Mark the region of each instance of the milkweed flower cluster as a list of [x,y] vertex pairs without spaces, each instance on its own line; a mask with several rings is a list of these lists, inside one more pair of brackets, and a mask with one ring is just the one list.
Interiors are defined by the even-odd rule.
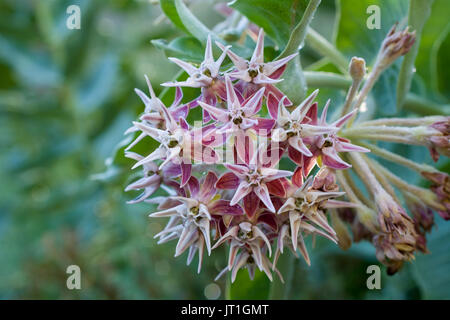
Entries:
[[[127,132],[135,134],[135,139],[126,149],[126,156],[137,161],[134,167],[143,169],[143,177],[129,185],[126,190],[142,190],[141,194],[129,203],[144,202],[157,204],[158,210],[149,215],[153,218],[169,218],[166,227],[154,237],[161,243],[176,240],[175,257],[187,252],[188,265],[198,254],[198,273],[205,254],[212,255],[219,247],[228,246],[228,262],[219,276],[229,271],[233,282],[239,269],[246,268],[252,278],[257,268],[271,279],[274,272],[283,278],[277,269],[278,258],[289,249],[295,256],[299,252],[308,265],[312,264],[305,243],[306,236],[323,237],[347,249],[351,229],[354,242],[364,239],[371,241],[377,250],[377,258],[388,267],[390,273],[397,271],[404,262],[414,258],[415,251],[427,252],[425,233],[430,231],[434,222],[433,210],[445,219],[449,219],[449,176],[430,166],[423,166],[363,140],[375,140],[426,146],[434,159],[449,154],[449,117],[399,118],[381,119],[352,123],[357,116],[359,104],[367,93],[363,86],[355,103],[355,94],[347,94],[346,108],[335,120],[329,119],[328,110],[332,104],[328,100],[319,117],[318,89],[296,106],[275,85],[280,82],[288,63],[296,54],[267,63],[264,58],[264,31],[260,29],[253,54],[249,60],[237,55],[230,46],[215,43],[222,52],[217,61],[213,55],[213,42],[208,38],[203,62],[198,66],[175,58],[168,58],[188,74],[187,81],[169,82],[162,85],[176,88],[174,102],[169,108],[156,96],[148,79],[150,97],[137,88],[137,93],[145,105],[145,111]],[[383,43],[379,55],[381,69],[408,51],[414,40],[414,34],[407,31],[396,32],[393,28]],[[432,182],[430,189],[410,185],[369,156],[370,151],[379,156],[401,164],[421,174]],[[140,155],[130,150],[147,136],[159,143],[156,149]],[[350,66],[351,75],[359,85],[365,73],[364,59],[354,58]],[[182,103],[182,87],[200,88],[200,95],[192,101]],[[202,108],[202,120],[190,125],[186,119],[193,108]],[[367,195],[357,188],[348,170],[353,170],[366,186]],[[403,207],[394,188],[403,193],[410,216]],[[153,196],[160,187],[166,192],[167,196]],[[280,168],[281,159],[290,169]],[[232,63],[224,66],[227,56]]]

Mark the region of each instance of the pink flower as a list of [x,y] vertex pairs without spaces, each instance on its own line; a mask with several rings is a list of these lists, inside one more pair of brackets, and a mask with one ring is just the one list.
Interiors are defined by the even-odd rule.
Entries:
[[[275,208],[270,198],[270,194],[285,197],[285,189],[283,184],[279,179],[292,175],[290,171],[274,169],[280,158],[276,156],[276,160],[270,159],[268,164],[264,164],[262,150],[267,147],[262,146],[249,163],[244,165],[230,164],[225,164],[225,167],[231,171],[221,176],[216,185],[218,189],[235,189],[236,191],[231,200],[232,205],[237,203],[252,192],[253,192],[271,212],[275,212]],[[270,152],[277,152],[277,149]]]
[[232,282],[234,282],[238,270],[246,265],[252,279],[254,275],[255,267],[256,265],[260,271],[264,271],[269,279],[272,281],[272,275],[270,270],[272,266],[265,253],[267,250],[271,256],[271,247],[270,242],[264,233],[259,227],[248,222],[242,222],[237,225],[231,227],[216,243],[213,247],[213,250],[225,242],[230,240],[230,247],[228,261],[228,266],[220,273],[216,279],[220,277],[224,271],[232,271]]
[[[266,97],[271,91],[276,98],[280,100],[285,95],[272,84],[280,82],[280,77],[287,63],[297,55],[297,53],[288,56],[279,60],[270,62],[264,62],[264,33],[263,29],[260,29],[255,49],[250,60],[247,60],[237,55],[230,50],[226,51],[228,49],[218,42],[215,43],[225,52],[225,50],[232,61],[235,67],[233,71],[229,73],[230,77],[243,80],[237,84],[245,99],[246,98],[262,87],[266,88],[265,93]],[[292,104],[287,98],[285,101],[286,105]]]
[[[144,176],[126,187],[125,191],[136,190],[144,189],[144,192],[136,198],[127,202],[131,204],[140,202],[146,200],[150,196],[160,187],[163,180],[173,178],[178,176],[182,173],[179,165],[173,165],[165,166],[163,170],[159,170],[158,166],[153,162],[148,162],[143,165]],[[126,152],[125,155],[127,157],[139,161],[145,157],[133,152]]]
[[246,143],[249,144],[248,148],[253,149],[253,143],[251,138],[246,131],[252,129],[257,133],[265,129],[266,134],[270,131],[274,124],[274,120],[268,119],[264,119],[255,117],[261,108],[264,89],[261,89],[248,99],[241,104],[240,100],[233,87],[233,85],[229,77],[225,75],[225,79],[227,94],[227,109],[222,109],[199,101],[200,106],[205,110],[217,121],[223,125],[217,129],[210,132],[210,134],[205,136],[205,140],[208,140],[210,136],[214,136],[218,134],[226,134],[228,139],[234,136],[236,138],[234,142],[239,156],[243,161],[247,158],[250,151],[246,149]]
[[242,104],[240,102],[230,79],[226,74],[225,79],[227,95],[226,99],[227,103],[227,109],[222,109],[203,102],[199,101],[200,106],[205,110],[209,112],[214,119],[225,125],[220,128],[220,132],[244,130],[248,129],[258,124],[258,120],[254,117],[260,110],[262,103],[261,99],[263,95],[264,89],[262,89],[257,92],[249,99]]
[[[181,117],[186,118],[189,110],[187,106],[179,106],[183,96],[182,90],[177,87],[174,100],[170,107],[166,108],[160,99],[156,97],[155,93],[147,76],[145,74],[145,78],[147,83],[151,98],[150,98],[143,92],[141,90],[136,88],[135,91],[144,103],[145,107],[144,114],[140,118],[140,120],[154,127],[165,130],[164,109],[167,109],[172,116],[176,119]],[[127,151],[133,147],[147,135],[145,133],[142,133],[124,150]],[[126,134],[140,130],[135,126],[133,126],[124,133]]]
[[274,119],[276,119],[277,127],[272,133],[272,140],[277,142],[288,141],[288,148],[293,148],[295,149],[307,157],[312,157],[313,155],[303,141],[304,138],[313,137],[324,134],[331,134],[337,131],[338,127],[328,126],[321,126],[312,124],[308,124],[312,120],[307,116],[310,111],[311,107],[317,108],[317,105],[312,102],[317,95],[319,90],[316,90],[297,107],[290,113],[283,104],[281,100],[280,103],[270,93],[267,104],[269,112]]
[[167,108],[162,108],[165,122],[165,130],[155,128],[143,122],[133,122],[134,126],[141,130],[144,134],[149,136],[156,140],[160,143],[159,147],[150,154],[136,163],[133,167],[133,169],[150,162],[160,159],[164,161],[159,165],[159,169],[161,169],[170,162],[173,162],[180,165],[182,174],[181,186],[185,186],[191,175],[192,165],[191,160],[202,161],[208,163],[215,163],[219,160],[218,155],[211,146],[207,146],[206,141],[195,141],[195,137],[204,137],[204,132],[213,127],[210,126],[191,131],[188,124],[183,118],[179,117],[179,125],[175,120],[172,115],[168,112]]
[[[338,136],[337,134],[340,129],[358,110],[354,110],[346,115],[337,120],[330,125],[328,125],[326,121],[328,107],[330,101],[328,101],[324,108],[320,119],[314,118],[311,122],[312,125],[317,125],[321,127],[333,127],[338,128],[329,134],[320,135],[316,137],[306,138],[305,142],[311,145],[310,151],[311,151],[314,157],[305,157],[304,163],[305,167],[311,167],[310,162],[315,162],[317,157],[321,156],[323,164],[331,168],[338,169],[346,169],[352,166],[341,159],[338,154],[340,152],[371,152],[367,149],[356,145],[351,144],[349,140]],[[299,159],[295,159],[296,164],[297,163],[302,161]]]
[[195,177],[190,178],[188,184],[189,195],[170,197],[174,200],[177,200],[180,204],[171,208],[150,214],[150,217],[170,217],[170,221],[163,231],[154,236],[160,238],[159,243],[163,243],[178,238],[175,257],[180,255],[189,248],[188,265],[198,249],[199,255],[199,263],[198,272],[200,272],[204,247],[206,246],[209,255],[212,251],[210,240],[210,226],[213,215],[243,215],[242,208],[238,205],[231,205],[229,201],[225,200],[216,200],[216,194],[217,190],[214,186],[217,181],[217,176],[212,172],[208,172],[201,186]]
[[[201,96],[187,104],[191,108],[197,106],[200,100],[209,104],[215,105],[217,101],[217,96],[224,100],[226,99],[225,86],[223,82],[223,79],[220,75],[220,68],[222,63],[226,56],[227,51],[229,47],[223,48],[223,52],[216,62],[214,60],[211,43],[211,37],[208,36],[205,52],[204,60],[203,61],[198,68],[188,63],[176,58],[168,58],[170,60],[178,65],[188,73],[189,77],[186,81],[178,82],[170,82],[164,83],[161,85],[171,87],[176,86],[201,88]],[[205,123],[209,121],[209,116],[206,112],[203,119]]]
[[320,235],[336,243],[337,243],[337,237],[336,233],[328,223],[325,213],[328,208],[336,208],[353,207],[354,204],[332,199],[344,195],[344,192],[324,192],[313,188],[313,177],[310,177],[301,187],[291,186],[288,190],[288,194],[284,204],[278,209],[278,214],[282,220],[280,230],[278,234],[277,248],[274,259],[274,266],[279,256],[283,253],[285,244],[289,245],[294,253],[299,249],[308,265],[310,265],[310,261],[309,257],[302,234],[315,234]]

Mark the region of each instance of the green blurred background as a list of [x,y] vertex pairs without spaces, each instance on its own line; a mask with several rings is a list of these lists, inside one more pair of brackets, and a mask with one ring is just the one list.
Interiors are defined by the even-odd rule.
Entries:
[[[150,40],[157,39],[170,40],[181,35],[168,20],[163,18],[158,4],[142,0],[79,0],[1,0],[0,6],[0,299],[209,299],[226,297],[263,298],[268,282],[260,279],[257,286],[248,282],[246,272],[239,273],[238,286],[228,287],[224,278],[216,283],[212,280],[225,264],[227,251],[223,247],[206,259],[201,275],[196,274],[196,260],[190,268],[185,265],[185,256],[173,258],[175,242],[157,246],[153,237],[164,225],[162,220],[149,220],[147,215],[153,208],[147,204],[127,205],[126,201],[133,197],[122,190],[133,180],[130,163],[124,159],[118,143],[123,140],[123,133],[144,107],[134,91],[135,87],[146,90],[143,74],[148,74],[158,94],[161,90],[159,83],[171,80],[178,70]],[[287,297],[298,299],[431,298],[450,298],[450,283],[448,272],[450,263],[448,246],[438,246],[443,242],[448,243],[449,227],[439,222],[440,226],[430,238],[431,256],[419,256],[417,262],[393,277],[382,276],[382,291],[371,291],[366,288],[366,266],[377,263],[372,247],[368,243],[356,244],[347,253],[319,238],[312,253],[312,267],[308,268],[303,260],[298,260]],[[334,1],[324,0],[313,25],[330,40],[336,11]],[[210,28],[223,19],[212,7],[217,1],[201,0],[191,2],[190,9]],[[66,285],[66,267],[73,264],[80,266],[82,274],[82,290],[67,290]],[[81,30],[66,29],[66,7],[75,3],[81,7]],[[301,59],[306,67],[320,58],[307,46]],[[324,91],[339,100],[343,98],[345,91]],[[424,93],[420,83],[413,85]],[[437,102],[447,101],[440,95]],[[418,158],[424,158],[422,150]]]

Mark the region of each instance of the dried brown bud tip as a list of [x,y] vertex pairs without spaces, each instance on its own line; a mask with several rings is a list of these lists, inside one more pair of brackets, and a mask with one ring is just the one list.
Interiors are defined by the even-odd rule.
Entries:
[[387,68],[391,64],[399,57],[406,54],[411,48],[415,41],[415,31],[409,33],[408,26],[402,31],[396,31],[397,23],[391,29],[384,40],[381,47],[378,58],[379,62],[383,68]]

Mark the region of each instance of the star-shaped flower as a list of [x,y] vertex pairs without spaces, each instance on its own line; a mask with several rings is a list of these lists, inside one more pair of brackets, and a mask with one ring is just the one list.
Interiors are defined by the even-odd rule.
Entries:
[[328,100],[324,108],[321,116],[319,120],[315,116],[309,124],[321,127],[333,127],[337,129],[330,133],[316,136],[308,137],[304,139],[304,142],[310,145],[310,150],[313,155],[312,157],[305,156],[303,162],[304,167],[312,168],[311,163],[315,162],[317,157],[321,156],[323,164],[331,168],[338,169],[346,169],[352,166],[341,159],[338,154],[340,152],[370,152],[370,150],[350,143],[349,140],[338,136],[338,132],[342,127],[357,111],[355,109],[334,122],[330,125],[326,123],[327,111],[329,106],[330,100]]
[[227,53],[229,57],[232,61],[236,69],[228,74],[229,76],[235,78],[240,79],[247,82],[251,82],[257,84],[271,84],[280,82],[280,79],[276,79],[271,77],[274,73],[298,54],[298,53],[293,54],[279,60],[268,62],[264,62],[264,33],[263,29],[260,29],[255,49],[250,60],[247,60],[237,55],[217,41],[217,44],[223,51]]
[[272,140],[277,142],[288,141],[289,148],[293,148],[308,157],[314,156],[302,140],[306,138],[318,136],[324,134],[330,134],[337,131],[339,128],[332,126],[322,126],[311,124],[309,123],[313,120],[307,116],[311,108],[317,108],[317,103],[313,104],[313,101],[318,94],[318,90],[316,90],[297,107],[290,113],[283,104],[282,101],[278,102],[272,94],[269,94],[268,103],[268,109],[273,118],[276,119],[278,128],[275,129],[272,133]]
[[213,215],[242,215],[244,210],[238,205],[231,205],[229,201],[225,200],[220,200],[216,194],[215,184],[218,179],[214,172],[209,172],[200,186],[195,176],[190,178],[188,183],[189,197],[176,196],[171,198],[180,202],[181,204],[171,208],[150,214],[150,217],[172,217],[165,229],[156,235],[155,238],[160,238],[159,243],[163,243],[173,239],[179,238],[176,249],[175,257],[180,255],[189,248],[188,264],[190,263],[197,249],[199,254],[199,262],[198,273],[200,271],[202,260],[203,252],[205,244],[209,255],[211,253],[210,230]]
[[[262,105],[262,99],[264,92],[263,87],[248,99],[241,103],[239,98],[234,89],[230,78],[225,75],[225,79],[227,94],[227,109],[222,109],[199,101],[200,106],[222,125],[216,130],[210,132],[210,136],[226,133],[228,138],[235,137],[234,145],[236,146],[237,152],[240,158],[244,160],[248,155],[253,146],[252,140],[246,132],[249,129],[254,129],[255,133],[269,133],[275,122],[271,119],[265,119],[256,117]],[[249,145],[247,146],[244,139],[247,139]],[[209,136],[205,136],[205,140],[209,140]]]
[[[187,104],[190,108],[195,108],[200,100],[209,104],[215,105],[218,97],[223,100],[226,100],[225,86],[223,82],[223,78],[220,74],[220,68],[222,63],[226,56],[229,47],[223,47],[223,52],[216,62],[214,59],[211,43],[211,37],[209,34],[206,46],[204,58],[199,67],[195,67],[194,65],[173,57],[169,58],[169,60],[175,63],[184,70],[186,71],[189,76],[187,80],[179,82],[167,82],[162,84],[163,86],[172,87],[188,87],[201,88],[201,96]],[[205,112],[204,117],[205,122],[209,121],[209,115]]]
[[[266,159],[262,158],[270,152],[263,152],[267,147],[263,145],[258,150],[248,164],[241,165],[235,164],[224,164],[231,171],[222,175],[215,186],[220,189],[235,189],[236,191],[231,201],[232,205],[237,203],[247,195],[254,191],[256,195],[271,212],[275,212],[275,208],[271,200],[270,194],[285,197],[285,189],[281,179],[294,173],[284,170],[279,170],[274,168],[280,159],[277,156]],[[271,150],[270,153],[278,155],[278,150]]]
[[[136,203],[141,202],[145,200],[153,194],[161,185],[164,180],[179,176],[181,172],[180,166],[172,164],[164,167],[163,170],[159,170],[158,166],[153,162],[148,162],[143,165],[144,176],[126,187],[125,191],[145,189],[143,190],[145,191],[136,198],[132,200],[128,201],[128,203]],[[133,152],[126,152],[125,157],[139,161],[145,157]]]
[[[247,265],[251,277],[253,277],[255,265],[259,268],[260,271],[264,271],[272,282],[272,275],[270,271],[271,266],[272,266],[265,253],[267,250],[271,256],[271,247],[270,242],[264,233],[259,227],[248,222],[241,222],[241,223],[230,228],[216,243],[213,247],[214,249],[230,239],[230,247],[228,261],[228,266],[224,270],[232,271],[232,282],[234,282],[237,272],[241,268]],[[241,251],[238,255],[239,249]],[[221,272],[218,277],[223,273]]]
[[[144,103],[145,107],[144,114],[140,118],[140,120],[154,127],[165,130],[164,109],[168,109],[169,113],[176,119],[187,117],[189,110],[187,105],[179,106],[183,96],[182,90],[179,88],[176,89],[174,101],[170,107],[166,108],[160,99],[156,95],[153,89],[149,78],[145,75],[146,80],[150,94],[150,98],[143,92],[139,89],[135,88],[135,91]],[[142,133],[124,150],[127,151],[133,147],[147,135],[145,133]],[[123,134],[139,131],[139,128],[132,126]]]
[[[260,29],[255,49],[250,60],[245,59],[239,56],[218,42],[215,43],[225,52],[225,50],[233,63],[235,68],[232,72],[228,73],[230,77],[240,79],[236,86],[244,98],[246,98],[254,94],[260,88],[264,86],[266,98],[270,92],[280,101],[285,95],[273,85],[283,80],[280,78],[286,67],[286,64],[298,54],[296,53],[288,56],[279,60],[268,62],[264,62],[264,33],[263,29]],[[290,105],[293,103],[288,99],[284,100],[285,105]]]
[[278,211],[278,214],[288,214],[285,219],[287,225],[281,227],[278,240],[278,251],[282,254],[285,237],[288,237],[291,241],[292,248],[294,253],[300,245],[300,250],[308,264],[310,264],[309,257],[300,231],[321,235],[337,243],[337,238],[336,233],[329,224],[325,213],[326,209],[331,208],[354,207],[353,203],[334,200],[332,199],[344,195],[344,192],[325,192],[313,189],[313,178],[312,176],[303,183],[302,187],[292,186],[288,190],[288,197]]
[[163,161],[159,166],[160,170],[171,161],[181,166],[182,177],[181,182],[181,186],[185,185],[191,176],[192,160],[208,163],[218,163],[219,157],[212,147],[207,145],[210,142],[200,141],[196,141],[196,137],[203,137],[212,126],[191,130],[190,131],[189,126],[183,118],[179,118],[179,125],[168,111],[167,108],[162,108],[165,122],[166,130],[157,129],[152,127],[147,124],[140,122],[133,122],[134,126],[160,143],[159,147],[149,155],[136,163],[133,167],[133,169],[149,162],[161,159]]

